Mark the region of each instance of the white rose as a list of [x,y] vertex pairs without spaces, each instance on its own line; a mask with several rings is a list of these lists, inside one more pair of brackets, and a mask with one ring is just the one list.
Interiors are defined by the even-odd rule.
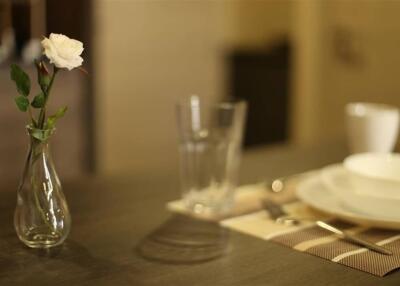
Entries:
[[58,68],[66,68],[69,70],[71,70],[82,65],[83,59],[80,55],[81,55],[84,49],[83,47],[83,43],[77,40],[71,39],[64,35],[51,33],[49,38],[44,38],[41,43],[44,50],[44,53],[49,60],[53,64]]

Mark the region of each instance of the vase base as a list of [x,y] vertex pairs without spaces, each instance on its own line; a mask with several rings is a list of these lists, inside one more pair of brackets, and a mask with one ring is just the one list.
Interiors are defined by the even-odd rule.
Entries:
[[49,248],[54,247],[59,245],[63,242],[65,238],[62,238],[59,234],[55,233],[46,234],[40,233],[33,231],[30,232],[25,234],[23,238],[21,236],[20,238],[23,243],[27,246],[31,248]]

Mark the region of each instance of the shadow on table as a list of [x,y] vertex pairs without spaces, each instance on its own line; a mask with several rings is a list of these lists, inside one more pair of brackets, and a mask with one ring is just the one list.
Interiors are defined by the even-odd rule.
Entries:
[[[63,271],[67,273],[73,270],[77,278],[94,278],[103,277],[116,272],[122,271],[124,267],[106,259],[94,256],[87,248],[72,240],[68,240],[60,246],[46,249],[31,249],[24,246],[15,238],[1,245],[0,262],[0,276],[7,274],[7,272],[25,268],[28,269],[26,276],[32,279],[44,280],[49,279],[56,271]],[[15,280],[21,279],[24,277],[15,277]],[[35,274],[41,274],[38,276]]]
[[221,228],[218,223],[205,221],[197,220],[181,215],[174,215],[157,229],[142,240],[135,249],[139,255],[146,259],[165,263],[176,264],[187,264],[203,262],[215,259],[227,253],[229,246],[229,232],[225,229]]
[[103,276],[109,273],[114,273],[122,270],[122,266],[115,263],[109,260],[99,257],[93,256],[91,252],[85,247],[76,242],[71,240],[67,240],[64,244],[58,247],[47,249],[36,249],[36,255],[53,259],[61,259],[61,260],[78,266],[82,269],[86,269],[93,277],[98,277],[99,274]]

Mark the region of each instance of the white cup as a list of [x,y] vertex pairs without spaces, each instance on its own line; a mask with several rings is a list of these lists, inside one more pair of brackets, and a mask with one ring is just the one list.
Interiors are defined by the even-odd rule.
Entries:
[[397,140],[399,125],[399,111],[396,107],[384,104],[366,103],[350,103],[346,105],[346,113],[347,129],[348,143],[351,153],[376,152],[385,153],[392,152]]

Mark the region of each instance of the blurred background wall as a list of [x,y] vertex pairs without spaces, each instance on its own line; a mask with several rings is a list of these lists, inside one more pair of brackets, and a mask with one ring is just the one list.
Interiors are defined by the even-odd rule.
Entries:
[[178,98],[192,94],[197,94],[212,102],[228,96],[227,85],[227,53],[237,47],[253,48],[267,45],[275,39],[288,36],[291,28],[291,1],[183,1],[179,0],[163,1],[124,1],[102,0],[96,2],[95,16],[96,22],[95,46],[97,113],[98,169],[105,172],[130,171],[136,172],[176,170],[177,158],[177,140],[174,106]]
[[[369,101],[400,105],[400,84],[397,73],[400,62],[400,55],[397,50],[400,43],[399,1],[381,0],[348,1],[344,0],[192,0],[94,0],[90,1],[0,0],[0,33],[17,22],[35,37],[51,32],[64,33],[85,42],[85,66],[91,75],[85,78],[78,73],[65,74],[57,83],[58,100],[55,105],[66,103],[71,106],[69,114],[60,122],[58,136],[54,145],[56,161],[62,177],[72,177],[97,171],[101,173],[129,173],[135,175],[146,173],[177,173],[177,137],[174,105],[179,98],[197,93],[210,103],[230,97],[251,99],[248,134],[271,135],[270,139],[246,145],[246,149],[276,145],[314,146],[328,143],[345,145],[344,104],[353,101]],[[1,61],[1,53],[7,39],[0,36],[0,134],[7,134],[7,139],[0,143],[0,177],[18,177],[27,145],[23,127],[25,120],[13,105],[12,96],[14,88],[8,74],[9,62],[21,59],[14,57]],[[11,3],[33,8],[30,22],[15,11],[10,14]],[[273,139],[273,126],[283,130]],[[38,21],[44,13],[47,20]]]
[[400,105],[400,83],[398,79],[398,73],[400,57],[397,49],[400,43],[400,25],[397,16],[400,11],[400,2],[387,0],[379,1],[370,0],[360,1],[331,0],[326,1],[312,0],[308,1],[296,1],[294,14],[295,22],[294,28],[295,46],[295,65],[294,74],[295,88],[292,92],[295,94],[293,111],[295,115],[292,122],[293,142],[300,144],[312,144],[330,141],[338,142],[345,140],[345,126],[343,108],[346,103],[353,101],[368,101]]

